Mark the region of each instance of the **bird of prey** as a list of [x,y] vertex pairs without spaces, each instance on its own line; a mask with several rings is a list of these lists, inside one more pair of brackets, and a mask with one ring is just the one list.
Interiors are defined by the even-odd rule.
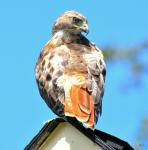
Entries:
[[80,122],[85,126],[89,128],[94,128],[94,124],[98,121],[99,114],[101,114],[102,103],[102,99],[104,92],[104,86],[106,71],[105,63],[103,57],[101,50],[97,48],[95,44],[90,42],[84,35],[84,33],[88,33],[88,22],[86,18],[78,12],[74,11],[66,11],[65,13],[58,17],[53,26],[52,31],[52,37],[43,48],[36,64],[35,73],[37,83],[41,97],[45,100],[46,104],[51,108],[54,113],[61,117],[67,116],[76,118]]

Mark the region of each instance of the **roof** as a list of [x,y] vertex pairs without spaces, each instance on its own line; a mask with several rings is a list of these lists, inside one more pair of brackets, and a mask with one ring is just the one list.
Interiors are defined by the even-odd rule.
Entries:
[[66,121],[70,123],[71,125],[77,129],[83,134],[86,136],[95,143],[99,146],[103,148],[105,150],[134,150],[127,142],[120,139],[116,137],[101,131],[96,129],[94,130],[92,130],[88,128],[86,128],[82,125],[76,119],[68,117],[64,118],[57,118],[50,121],[46,123],[36,136],[32,139],[30,143],[26,146],[24,150],[38,150],[38,149],[44,142],[47,138],[56,128],[59,124]]

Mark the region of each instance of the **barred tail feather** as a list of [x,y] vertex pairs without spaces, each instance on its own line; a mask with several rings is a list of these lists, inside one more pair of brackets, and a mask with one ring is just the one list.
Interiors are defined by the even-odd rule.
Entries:
[[70,94],[72,105],[74,116],[85,125],[93,128],[94,122],[94,107],[92,95],[89,94],[86,89],[82,88],[79,86],[75,86],[73,85],[71,89]]

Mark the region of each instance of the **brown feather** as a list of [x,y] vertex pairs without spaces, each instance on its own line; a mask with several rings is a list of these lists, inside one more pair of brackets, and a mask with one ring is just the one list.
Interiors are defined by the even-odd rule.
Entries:
[[85,112],[80,109],[79,104],[79,99],[80,101],[79,96],[79,88],[75,86],[74,85],[71,89],[70,94],[72,102],[73,112],[75,115],[75,116],[77,119],[78,120],[82,122],[88,121],[89,117],[89,115]]
[[[105,69],[105,64],[102,53],[99,49],[86,38],[81,34],[77,34],[67,33],[59,31],[60,32],[55,32],[52,38],[45,46],[42,51],[36,64],[36,68],[35,70],[36,74],[36,78],[39,89],[40,94],[47,104],[53,111],[55,113],[60,116],[71,116],[75,117],[89,127],[93,127],[95,121],[96,123],[101,112],[102,104],[102,99],[104,92],[104,86],[106,70]],[[62,23],[57,20],[53,29],[61,29],[64,27],[71,27],[69,26],[57,26]],[[62,20],[64,16],[61,16],[60,21]],[[64,15],[67,16],[67,14]]]

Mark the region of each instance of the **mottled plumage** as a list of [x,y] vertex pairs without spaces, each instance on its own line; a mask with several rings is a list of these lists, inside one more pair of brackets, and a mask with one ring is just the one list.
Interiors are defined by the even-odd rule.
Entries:
[[42,97],[45,101],[47,105],[51,108],[54,113],[62,117],[65,116],[69,116],[74,117],[85,125],[89,127],[93,127],[95,122],[97,122],[99,114],[101,111],[102,103],[102,99],[104,91],[104,84],[106,71],[104,62],[102,52],[83,35],[82,36],[81,32],[88,32],[87,19],[81,15],[77,12],[73,11],[66,12],[57,19],[52,29],[52,33],[53,35],[51,39],[44,47],[37,62],[35,72],[36,70],[36,78],[40,93]]

